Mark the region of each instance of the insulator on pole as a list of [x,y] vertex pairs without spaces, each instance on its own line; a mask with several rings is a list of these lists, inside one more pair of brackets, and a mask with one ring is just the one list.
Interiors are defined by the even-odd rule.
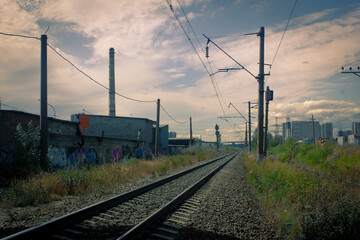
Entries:
[[208,58],[209,58],[209,48],[210,47],[206,46],[205,51],[205,57]]

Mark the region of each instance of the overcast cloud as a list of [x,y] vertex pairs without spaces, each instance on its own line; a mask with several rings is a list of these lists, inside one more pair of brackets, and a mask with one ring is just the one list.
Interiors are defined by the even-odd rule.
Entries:
[[[237,140],[244,135],[233,124],[244,130],[244,119],[230,119],[228,123],[217,118],[224,115],[210,79],[171,12],[165,0],[107,1],[66,0],[26,1],[1,0],[0,5],[0,32],[20,34],[39,37],[50,26],[47,33],[49,44],[85,72],[104,86],[108,86],[108,54],[110,46],[115,48],[115,62],[116,92],[142,101],[160,99],[167,112],[180,121],[187,121],[192,115],[195,135],[207,140],[214,140],[214,125],[219,123],[223,140]],[[274,91],[275,99],[270,105],[270,125],[275,124],[275,116],[281,124],[287,116],[295,120],[309,120],[312,114],[321,122],[333,122],[336,129],[349,129],[351,121],[360,121],[360,85],[357,76],[341,74],[341,67],[358,66],[360,62],[360,52],[358,41],[360,37],[360,5],[354,1],[346,1],[347,10],[329,5],[317,11],[302,13],[300,0],[272,68],[265,67],[271,74],[266,83]],[[40,41],[34,39],[16,38],[0,35],[0,96],[3,103],[34,113],[39,113],[40,51]],[[85,109],[94,114],[108,114],[108,91],[91,81],[58,56],[54,51],[48,48],[48,60],[49,102],[56,107],[57,115],[64,119],[69,119],[71,114],[81,112]],[[231,101],[243,114],[247,116],[247,101],[257,101],[257,81],[244,70],[215,74],[216,86],[220,89],[225,115],[237,115],[236,111],[228,106]],[[220,1],[202,1],[186,0],[181,2],[204,48],[207,42],[201,33],[216,35],[216,30],[205,24],[208,20],[217,18],[227,27],[226,16],[229,6],[244,11],[262,12],[261,3],[246,10],[241,7],[250,1],[230,1],[222,6]],[[259,39],[255,35],[212,39],[256,76],[258,72]],[[271,17],[264,14],[265,38],[265,62],[271,63],[285,27],[291,8],[284,8],[282,20],[270,22]],[[116,111],[118,116],[144,117],[155,119],[156,103],[137,103],[116,96]],[[219,68],[240,67],[209,42],[209,59],[214,71]],[[162,111],[161,120],[182,136],[188,135],[188,125],[177,124]],[[177,3],[173,1],[173,6],[205,62],[204,55],[185,20]],[[228,30],[228,34],[246,33],[247,28],[232,28]]]

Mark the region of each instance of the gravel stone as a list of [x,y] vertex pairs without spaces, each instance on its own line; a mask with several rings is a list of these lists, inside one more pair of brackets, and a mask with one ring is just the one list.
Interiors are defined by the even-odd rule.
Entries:
[[259,202],[248,183],[247,176],[243,161],[243,155],[241,154],[230,162],[205,185],[201,190],[206,196],[198,210],[192,215],[186,225],[176,238],[178,239],[280,239],[269,227]]

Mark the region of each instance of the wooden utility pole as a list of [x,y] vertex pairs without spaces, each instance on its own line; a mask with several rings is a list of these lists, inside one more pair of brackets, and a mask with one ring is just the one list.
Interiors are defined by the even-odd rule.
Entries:
[[155,141],[155,155],[158,156],[159,146],[160,138],[159,133],[160,135],[159,131],[160,119],[160,99],[157,99],[157,115],[156,124]]
[[48,122],[47,99],[47,35],[41,35],[41,84],[40,103],[41,107],[40,112],[40,165],[42,169],[47,170],[49,166],[48,165],[47,157],[48,153]]
[[264,128],[263,130],[264,122],[264,44],[265,32],[264,27],[261,27],[259,32],[258,35],[260,38],[260,46],[259,67],[259,74],[257,78],[258,82],[258,125],[257,146],[257,162],[262,162],[264,157]]

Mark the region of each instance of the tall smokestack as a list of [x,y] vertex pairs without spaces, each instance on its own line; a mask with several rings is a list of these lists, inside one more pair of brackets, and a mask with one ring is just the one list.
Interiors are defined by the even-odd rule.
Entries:
[[114,116],[116,115],[115,108],[115,78],[114,61],[114,57],[115,51],[114,53],[114,48],[110,48],[109,51],[109,116]]

